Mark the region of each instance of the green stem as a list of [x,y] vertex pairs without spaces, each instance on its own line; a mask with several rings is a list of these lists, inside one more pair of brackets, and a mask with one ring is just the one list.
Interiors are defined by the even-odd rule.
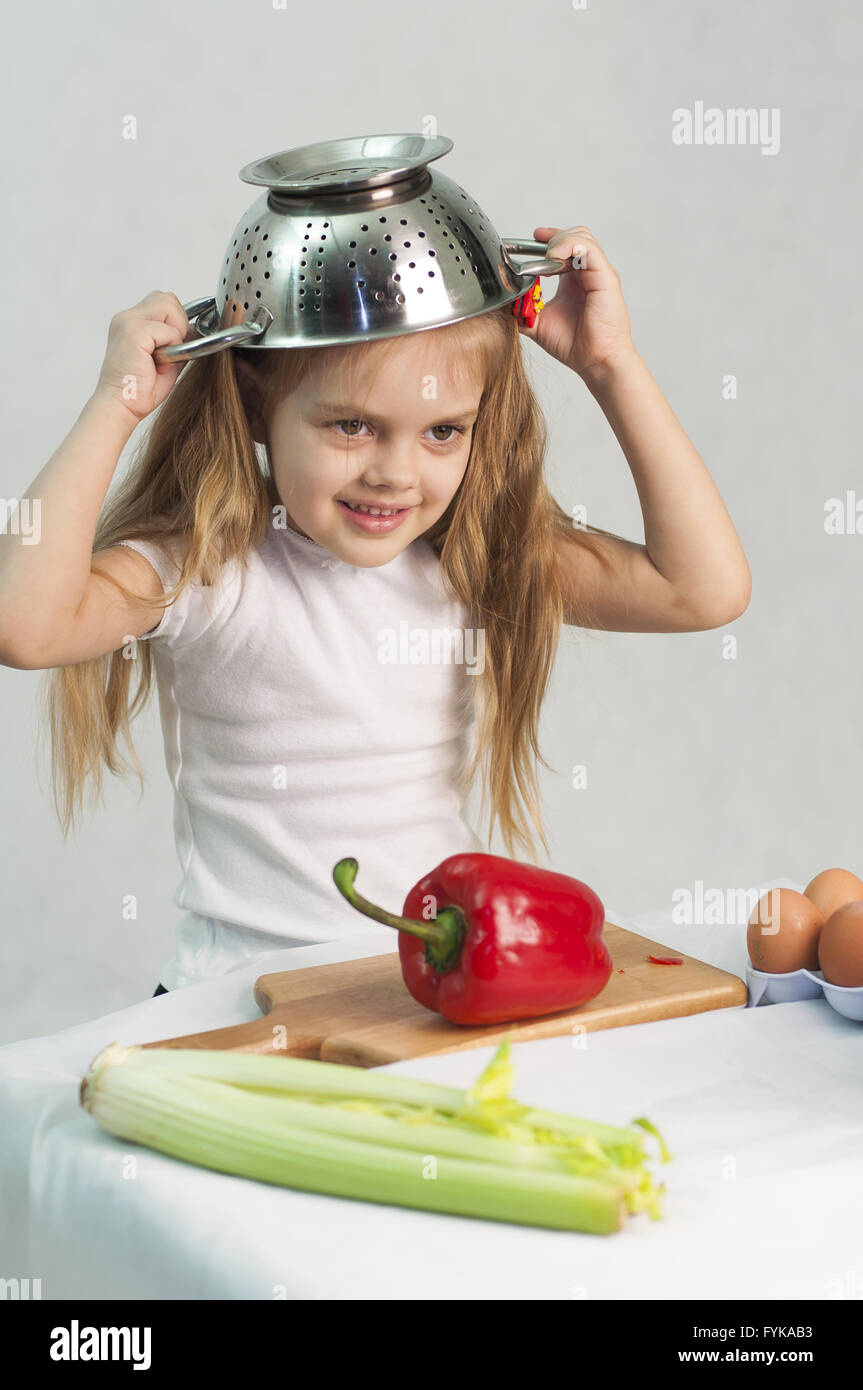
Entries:
[[467,928],[466,918],[460,908],[454,905],[446,905],[438,910],[434,919],[429,921],[410,919],[390,913],[361,896],[354,887],[359,862],[352,858],[344,858],[333,867],[333,879],[340,892],[353,907],[374,920],[422,939],[426,944],[425,957],[429,964],[441,974],[459,964]]

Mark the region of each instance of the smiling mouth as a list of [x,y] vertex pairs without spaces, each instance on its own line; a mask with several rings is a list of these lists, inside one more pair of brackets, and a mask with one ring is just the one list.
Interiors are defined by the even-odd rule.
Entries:
[[403,507],[381,507],[369,504],[359,503],[353,503],[345,499],[338,498],[337,501],[351,510],[365,514],[375,516],[393,516],[413,508],[407,506]]

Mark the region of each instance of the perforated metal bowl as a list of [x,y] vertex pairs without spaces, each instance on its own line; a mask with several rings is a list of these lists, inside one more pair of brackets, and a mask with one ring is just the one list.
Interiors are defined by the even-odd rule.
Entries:
[[[183,305],[194,327],[186,343],[156,350],[156,361],[182,361],[237,345],[258,349],[320,346],[391,337],[453,323],[515,301],[538,275],[554,275],[570,269],[572,261],[546,257],[543,242],[500,237],[482,208],[461,186],[427,166],[454,147],[448,137],[426,138],[416,134],[390,134],[327,141],[271,155],[243,167],[239,178],[265,190],[238,222],[222,262],[216,295]],[[513,256],[532,257],[518,265]]]

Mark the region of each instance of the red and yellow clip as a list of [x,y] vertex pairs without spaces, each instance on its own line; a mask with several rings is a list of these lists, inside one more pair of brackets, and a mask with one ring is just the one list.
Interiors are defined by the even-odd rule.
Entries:
[[526,327],[533,327],[545,303],[542,296],[540,277],[537,277],[531,287],[514,301],[513,312],[519,318],[522,325]]

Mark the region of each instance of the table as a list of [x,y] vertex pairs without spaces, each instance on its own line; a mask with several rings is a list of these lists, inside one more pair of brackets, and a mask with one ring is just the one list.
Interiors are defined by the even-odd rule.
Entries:
[[[602,1237],[479,1221],[295,1192],[201,1169],[111,1137],[78,1104],[78,1084],[94,1055],[111,1041],[142,1042],[245,1021],[258,1016],[251,989],[259,973],[395,950],[393,933],[383,926],[346,941],[270,953],[216,981],[161,996],[85,1024],[0,1048],[0,1278],[40,1279],[42,1299],[439,1299],[512,1299],[527,1300],[797,1298],[863,1298],[863,1203],[861,1199],[863,1028],[835,1013],[824,999],[730,1010],[514,1045],[517,1098],[619,1125],[645,1114],[660,1128],[676,1158],[661,1171],[668,1187],[663,1221],[633,1216],[619,1234]],[[609,909],[610,920],[743,975],[745,958],[742,928],[675,927],[668,908],[623,919]],[[487,1047],[394,1064],[385,1070],[463,1087],[469,1085],[494,1052]]]

